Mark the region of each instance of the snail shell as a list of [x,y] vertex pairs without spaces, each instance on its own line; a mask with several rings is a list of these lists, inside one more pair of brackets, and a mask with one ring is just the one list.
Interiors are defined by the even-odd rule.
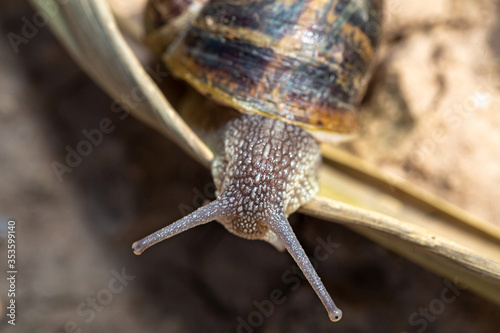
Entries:
[[[231,232],[244,238],[265,240],[280,250],[286,249],[297,263],[325,306],[332,321],[340,320],[342,313],[332,300],[303,250],[287,220],[287,216],[309,201],[318,191],[317,172],[321,159],[318,141],[333,142],[349,138],[359,130],[355,106],[365,88],[369,69],[378,41],[378,34],[369,34],[380,21],[381,1],[341,1],[337,0],[285,1],[211,0],[201,7],[200,2],[163,3],[170,9],[147,15],[156,19],[163,16],[173,23],[165,29],[166,44],[170,44],[163,58],[174,75],[186,81],[203,94],[245,114],[226,123],[222,140],[223,146],[216,154],[212,167],[218,198],[187,216],[133,244],[134,253],[139,254],[154,244],[195,226],[217,220]],[[179,5],[186,6],[184,13],[178,9]],[[178,34],[179,38],[171,42],[173,34]],[[186,25],[187,17],[192,18],[192,22]]]
[[380,25],[381,1],[345,1],[323,0],[301,1],[240,1],[214,0],[206,4],[184,35],[168,49],[163,58],[174,75],[186,81],[202,93],[241,112],[261,115],[274,118],[303,127],[321,142],[335,142],[351,138],[358,130],[357,105],[366,87],[369,69],[379,38],[379,30],[374,28]]

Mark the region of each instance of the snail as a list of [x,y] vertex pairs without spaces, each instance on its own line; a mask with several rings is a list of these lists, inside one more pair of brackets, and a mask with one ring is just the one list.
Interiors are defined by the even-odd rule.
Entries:
[[290,1],[264,0],[158,1],[152,0],[147,7],[147,30],[159,29],[163,21],[169,22],[162,33],[165,50],[163,59],[173,75],[186,81],[198,91],[217,102],[241,112],[241,115],[228,121],[221,133],[223,146],[216,150],[212,170],[218,198],[190,214],[133,244],[133,251],[139,255],[152,245],[193,227],[217,220],[230,232],[247,239],[260,239],[268,242],[281,251],[287,250],[296,262],[324,305],[332,322],[340,320],[342,313],[333,301],[297,239],[286,217],[313,198],[319,189],[317,174],[321,161],[320,142],[332,143],[352,138],[358,130],[356,106],[360,101],[367,83],[371,61],[379,41],[377,26],[381,19],[382,1],[338,0]]

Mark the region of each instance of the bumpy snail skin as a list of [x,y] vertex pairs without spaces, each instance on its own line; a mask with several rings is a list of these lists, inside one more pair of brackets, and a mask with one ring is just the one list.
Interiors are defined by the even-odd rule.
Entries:
[[212,171],[218,192],[218,198],[209,204],[200,208],[193,213],[133,244],[133,249],[136,254],[140,254],[154,244],[195,226],[216,220],[223,224],[230,232],[247,239],[259,239],[267,241],[280,250],[286,249],[293,257],[323,303],[332,321],[338,321],[343,314],[335,305],[314,269],[297,239],[286,217],[312,198],[318,192],[317,173],[321,159],[319,145],[310,135],[300,128],[275,119],[258,116],[243,115],[229,122],[225,131],[224,148],[213,164]]

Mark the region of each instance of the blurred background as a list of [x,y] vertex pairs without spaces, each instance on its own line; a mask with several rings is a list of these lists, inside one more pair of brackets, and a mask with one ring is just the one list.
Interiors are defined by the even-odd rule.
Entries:
[[[207,224],[170,239],[139,257],[131,252],[132,242],[175,220],[214,196],[210,173],[165,138],[123,112],[74,63],[46,26],[29,31],[27,22],[33,22],[36,13],[26,1],[1,0],[0,9],[0,105],[0,266],[6,275],[7,221],[12,217],[17,223],[16,327],[7,324],[8,280],[0,278],[1,332],[417,332],[497,332],[500,325],[500,307],[477,296],[338,225],[296,214],[291,217],[293,227],[308,254],[326,242],[331,253],[316,268],[327,288],[344,312],[344,319],[333,325],[309,284],[300,279],[290,255],[281,253],[263,242],[244,240],[230,234],[218,223]],[[450,201],[496,225],[500,225],[500,132],[500,113],[500,1],[393,1],[387,1],[383,44],[377,60],[375,74],[363,104],[364,126],[362,137],[343,148]],[[104,124],[110,130],[71,169],[59,169],[70,151],[86,140],[86,134]],[[282,304],[269,307],[269,300],[278,292]],[[151,58],[152,69],[159,63]]]

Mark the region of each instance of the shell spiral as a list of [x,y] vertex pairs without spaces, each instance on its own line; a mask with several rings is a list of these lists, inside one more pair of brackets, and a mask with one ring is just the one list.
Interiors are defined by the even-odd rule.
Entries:
[[357,132],[358,124],[355,106],[364,92],[372,58],[379,41],[382,1],[346,0],[213,0],[208,2],[183,36],[167,49],[164,59],[173,74],[185,80],[205,95],[242,112],[267,116],[303,127],[322,141],[333,141]]

